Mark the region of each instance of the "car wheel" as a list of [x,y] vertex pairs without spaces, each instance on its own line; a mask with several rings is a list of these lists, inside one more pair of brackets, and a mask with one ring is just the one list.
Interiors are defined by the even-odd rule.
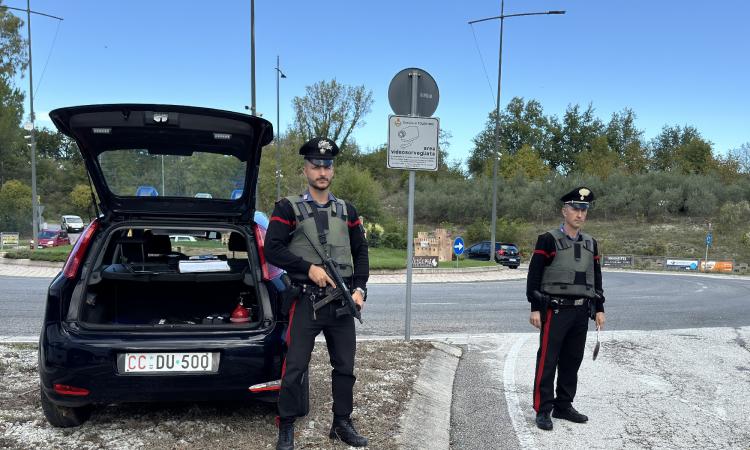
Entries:
[[516,265],[513,265],[508,267],[511,269],[516,269],[520,266]]
[[79,426],[88,420],[91,414],[91,405],[79,407],[68,407],[56,405],[50,400],[40,386],[40,396],[42,409],[45,417],[50,424],[55,427],[64,428],[75,427]]

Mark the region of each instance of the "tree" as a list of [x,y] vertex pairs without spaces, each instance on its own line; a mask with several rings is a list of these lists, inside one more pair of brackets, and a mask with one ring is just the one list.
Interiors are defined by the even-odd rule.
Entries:
[[595,139],[602,135],[604,131],[604,127],[600,119],[594,116],[594,108],[590,103],[586,110],[581,112],[580,105],[568,106],[563,118],[561,142],[561,146],[552,153],[553,157],[551,163],[553,166],[563,173],[567,173],[574,168],[577,155],[591,148]]
[[511,179],[517,176],[522,176],[526,178],[538,180],[543,179],[549,174],[550,170],[538,153],[534,151],[530,145],[524,144],[519,151],[512,155],[502,155],[500,163],[501,173],[504,178]]
[[9,83],[18,73],[26,69],[27,65],[27,56],[25,42],[21,36],[20,32],[21,28],[24,24],[23,20],[14,15],[7,8],[0,8],[0,77],[4,81]]
[[329,82],[321,81],[306,87],[306,95],[302,97],[296,97],[292,100],[295,113],[295,130],[307,140],[314,137],[326,137],[336,142],[342,151],[346,149],[350,135],[356,127],[364,125],[363,117],[370,112],[373,101],[372,96],[372,91],[367,91],[363,85],[354,87],[341,84],[334,79]]
[[[500,154],[512,156],[526,146],[539,155],[544,164],[549,162],[549,149],[553,147],[555,137],[550,123],[551,119],[544,116],[541,104],[536,99],[525,102],[523,98],[514,97],[500,114]],[[467,162],[469,173],[475,176],[483,174],[489,175],[492,167],[492,157],[497,151],[497,138],[495,134],[495,125],[496,111],[492,110],[489,114],[484,130],[473,139],[474,145]]]
[[667,126],[665,125],[659,135],[653,138],[649,144],[651,155],[651,169],[661,171],[668,171],[676,169],[679,165],[677,156],[678,148],[691,142],[696,139],[700,139],[700,134],[694,127],[690,126],[681,127],[679,126]]
[[590,147],[578,154],[575,159],[575,167],[581,174],[594,175],[606,180],[610,175],[614,171],[619,167],[620,159],[616,151],[609,147],[607,136],[599,136],[592,141]]
[[334,180],[332,186],[332,190],[336,196],[352,203],[357,209],[358,214],[364,217],[368,221],[378,221],[382,215],[382,202],[383,194],[382,189],[378,183],[373,178],[367,170],[361,167],[348,164],[335,164]]
[[31,233],[32,211],[32,201],[31,188],[27,185],[17,180],[9,180],[0,187],[0,230],[7,231],[12,231],[27,234]]
[[746,174],[750,173],[750,142],[746,142],[736,149],[730,150],[729,155],[733,158],[737,160],[738,164],[738,172]]

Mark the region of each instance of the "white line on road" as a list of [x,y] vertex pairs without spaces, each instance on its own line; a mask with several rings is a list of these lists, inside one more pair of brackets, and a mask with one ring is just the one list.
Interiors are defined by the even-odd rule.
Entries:
[[515,379],[516,362],[520,349],[530,336],[529,334],[521,334],[517,339],[506,356],[503,375],[504,389],[509,416],[518,437],[521,449],[536,449],[536,443],[534,437],[531,432],[527,427],[525,418],[521,410],[517,392],[517,387]]

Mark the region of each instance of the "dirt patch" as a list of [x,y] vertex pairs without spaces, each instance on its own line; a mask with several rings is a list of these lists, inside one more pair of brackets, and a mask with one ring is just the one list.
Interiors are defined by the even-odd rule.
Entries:
[[[96,407],[90,420],[80,427],[69,429],[52,428],[44,419],[39,400],[36,345],[0,345],[0,366],[5,386],[0,395],[0,448],[19,448],[135,449],[139,448],[166,449],[186,448],[215,450],[221,448],[272,449],[276,443],[275,406],[261,403],[223,403],[127,404]],[[422,361],[432,347],[430,343],[419,341],[358,341],[353,420],[358,430],[370,439],[370,449],[396,449],[395,437],[398,432],[398,419],[403,412]],[[344,444],[328,440],[332,405],[328,356],[325,343],[317,342],[311,364],[310,395],[311,413],[296,423],[296,449],[347,448]]]

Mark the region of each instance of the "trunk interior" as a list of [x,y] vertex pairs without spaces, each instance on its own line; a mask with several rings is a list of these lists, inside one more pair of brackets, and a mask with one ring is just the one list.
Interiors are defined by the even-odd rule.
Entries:
[[[258,282],[254,271],[255,259],[248,257],[248,249],[255,249],[251,234],[235,230],[214,230],[139,228],[122,226],[107,235],[92,262],[93,269],[81,284],[78,296],[74,295],[67,316],[85,328],[165,330],[209,329],[244,330],[256,329],[268,325],[272,317],[269,295],[264,285]],[[181,242],[174,236],[193,235],[196,241]]]

